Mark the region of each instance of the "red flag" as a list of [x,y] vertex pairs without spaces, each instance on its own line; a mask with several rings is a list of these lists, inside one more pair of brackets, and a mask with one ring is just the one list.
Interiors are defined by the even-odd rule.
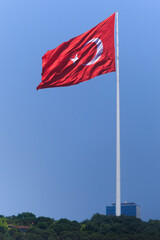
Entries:
[[90,30],[68,41],[63,43],[56,48],[47,52],[42,58],[42,81],[37,88],[37,90],[43,88],[57,87],[74,85],[92,78],[99,75],[115,71],[115,58],[114,35],[115,13],[106,19]]

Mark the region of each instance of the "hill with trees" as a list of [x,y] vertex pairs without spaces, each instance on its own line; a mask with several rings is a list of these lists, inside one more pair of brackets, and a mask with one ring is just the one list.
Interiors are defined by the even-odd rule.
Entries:
[[27,212],[16,215],[18,216],[3,217],[5,216],[0,215],[0,240],[160,240],[160,220],[150,220],[146,222],[134,217],[122,216],[119,217],[102,215],[97,213],[91,219],[80,222],[75,221],[71,221],[67,219],[54,220],[53,218],[45,217],[37,217],[32,213]]

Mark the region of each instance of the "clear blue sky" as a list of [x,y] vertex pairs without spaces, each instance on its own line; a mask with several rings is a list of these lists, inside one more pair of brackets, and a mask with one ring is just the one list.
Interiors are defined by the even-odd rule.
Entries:
[[135,202],[141,206],[141,215],[143,220],[154,219],[160,219],[160,210],[159,206],[160,198],[160,97],[160,57],[160,33],[159,29],[160,25],[159,14],[160,0],[136,0],[132,1],[124,0],[100,1],[50,0],[43,1],[39,0],[1,0],[0,5],[0,27],[1,31],[0,46],[1,85],[0,90],[0,190],[0,214],[7,216],[14,215],[26,211],[32,212],[38,216],[48,216],[56,219],[63,218],[74,219],[80,221],[90,217],[97,212],[105,214],[105,207],[115,201],[116,121],[116,74],[112,73],[100,76],[75,86],[70,87],[46,89],[37,91],[36,87],[41,82],[41,58],[46,51],[54,48],[61,43],[86,31],[93,27],[116,11],[119,11],[120,70],[121,127],[121,173],[122,201]]

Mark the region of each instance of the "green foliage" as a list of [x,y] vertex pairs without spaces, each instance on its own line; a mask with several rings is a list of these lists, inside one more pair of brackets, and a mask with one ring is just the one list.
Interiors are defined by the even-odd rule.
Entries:
[[0,226],[0,233],[4,234],[6,231],[6,229],[2,226]]
[[5,217],[1,217],[3,218],[0,218],[0,232],[4,234],[8,229],[8,225]]
[[36,218],[36,216],[32,213],[26,212],[22,212],[24,213],[18,214],[17,219],[28,218]]
[[24,212],[20,214],[19,213],[17,217],[13,215],[14,216],[7,217],[6,220],[8,224],[13,224],[23,226],[23,225],[25,226],[29,225],[34,224],[36,220],[36,216],[33,214],[28,212]]
[[8,227],[7,222],[5,217],[1,218],[0,219],[0,226],[2,226],[6,228]]
[[19,229],[15,228],[11,228],[11,230],[10,228],[8,232],[10,236],[14,238],[14,235],[18,232],[20,232]]
[[[71,221],[67,219],[61,219],[57,221],[51,218],[44,217],[40,217],[36,218],[34,214],[28,212],[24,212],[15,216],[5,217],[2,215],[0,215],[0,240],[118,240],[160,240],[160,220],[149,220],[148,223],[134,217],[129,217],[125,216],[115,217],[116,216],[109,217],[104,215],[98,214],[94,214],[90,220],[86,220],[80,223],[76,221]],[[30,227],[26,229],[17,226],[25,226]]]
[[37,217],[36,223],[37,227],[44,230],[48,228],[54,221],[54,220],[49,218],[43,217],[39,217],[38,219]]
[[4,234],[0,232],[0,240],[8,240]]
[[55,231],[58,234],[56,235],[60,235],[63,232],[68,232],[79,231],[80,229],[80,224],[78,222],[74,221],[70,221],[66,219],[60,219],[60,220],[55,222],[52,226],[52,227]]
[[16,231],[13,235],[13,239],[18,240],[24,240],[24,235],[17,231],[17,233]]
[[24,240],[44,240],[44,238],[39,234],[29,233],[25,235]]
[[60,239],[67,240],[79,240],[79,237],[77,233],[70,231],[66,231],[68,232],[64,232],[60,235]]

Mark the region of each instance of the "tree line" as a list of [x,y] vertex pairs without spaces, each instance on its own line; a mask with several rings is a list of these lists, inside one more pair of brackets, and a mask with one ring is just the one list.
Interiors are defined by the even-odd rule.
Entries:
[[90,220],[85,220],[81,222],[73,221],[66,219],[54,220],[53,218],[45,217],[37,217],[32,213],[26,212],[13,216],[5,217],[0,214],[0,240],[160,240],[160,220],[150,220],[146,222],[134,217],[124,216],[117,217],[113,216],[107,216],[99,214],[94,214]]

